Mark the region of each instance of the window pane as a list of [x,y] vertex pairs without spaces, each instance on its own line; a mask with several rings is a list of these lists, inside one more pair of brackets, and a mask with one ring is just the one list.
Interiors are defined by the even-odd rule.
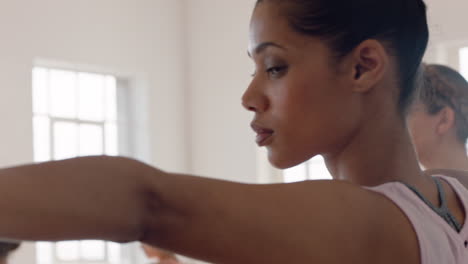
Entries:
[[284,171],[283,173],[284,177],[284,181],[287,183],[301,181],[306,180],[306,167],[305,163],[293,167],[285,170]]
[[104,101],[104,76],[95,74],[85,73],[79,73],[79,118],[85,120],[102,121],[104,117],[104,111],[103,107]]
[[[75,72],[63,70],[35,67],[32,71],[33,110],[35,114],[33,118],[34,138],[34,155],[36,161],[46,161],[52,159],[64,159],[78,156],[97,155],[107,154],[118,155],[117,106],[117,82],[115,76]],[[121,263],[121,249],[119,244],[100,241],[68,241],[59,243],[41,242],[37,243],[37,263],[42,264],[65,263],[110,263],[114,264]]]
[[84,124],[79,126],[79,131],[80,135],[79,154],[80,156],[101,155],[103,154],[103,132],[101,126],[95,125]]
[[314,180],[328,179],[332,179],[332,178],[327,169],[323,158],[322,156],[316,156],[307,162],[308,166],[309,179]]
[[47,75],[48,73],[46,69],[42,68],[37,68],[37,67],[33,69],[33,76],[32,83],[33,87],[32,91],[33,97],[33,109],[34,113],[39,114],[44,114],[48,113],[48,90]]
[[48,117],[36,116],[33,119],[33,127],[34,149],[34,160],[37,162],[42,162],[50,160],[51,156],[50,155],[50,121]]
[[65,261],[74,261],[79,259],[79,242],[77,241],[65,241],[67,242],[62,242],[56,243],[56,256],[58,260]]
[[40,242],[36,243],[36,256],[39,264],[48,264],[53,263],[52,253],[53,251],[53,244],[49,242]]
[[77,124],[68,122],[56,122],[54,125],[54,159],[63,159],[75,157],[78,155],[78,128]]
[[95,261],[100,260],[105,260],[105,243],[102,241],[81,241],[81,248],[80,254],[83,260]]
[[108,252],[108,258],[109,262],[115,264],[120,263],[120,245],[116,243],[111,242],[107,242]]
[[110,121],[115,121],[117,118],[117,105],[116,84],[116,78],[112,76],[106,76],[106,119]]
[[464,79],[468,79],[468,47],[464,48],[463,47],[460,51],[460,70],[461,74],[466,78]]
[[117,125],[114,123],[107,123],[105,127],[106,132],[106,155],[114,156],[118,155],[118,138]]
[[68,71],[56,70],[51,70],[49,75],[51,94],[51,114],[57,117],[76,118],[76,107],[77,109],[76,100],[76,74],[72,72]]

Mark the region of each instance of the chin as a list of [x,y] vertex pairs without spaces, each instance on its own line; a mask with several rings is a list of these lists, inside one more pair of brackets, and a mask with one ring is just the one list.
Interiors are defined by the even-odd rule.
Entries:
[[292,160],[290,156],[286,155],[281,155],[272,151],[268,148],[268,159],[271,165],[276,168],[279,169],[287,169],[295,166],[300,164],[305,161],[298,161],[293,159]]

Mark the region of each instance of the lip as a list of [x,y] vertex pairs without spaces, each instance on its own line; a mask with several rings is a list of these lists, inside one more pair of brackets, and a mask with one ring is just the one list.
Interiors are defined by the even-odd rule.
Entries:
[[254,123],[252,123],[251,126],[254,131],[255,131],[256,135],[256,140],[255,140],[258,146],[262,147],[263,146],[269,145],[272,141],[273,139],[274,131],[271,129],[263,127]]

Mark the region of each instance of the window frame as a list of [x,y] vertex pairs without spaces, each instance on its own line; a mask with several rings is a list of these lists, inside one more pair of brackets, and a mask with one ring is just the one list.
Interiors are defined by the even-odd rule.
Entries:
[[[32,114],[33,130],[34,140],[36,140],[35,119],[39,117],[48,119],[48,154],[46,159],[39,159],[36,155],[36,144],[34,141],[34,159],[38,162],[56,160],[55,145],[54,141],[55,137],[54,130],[54,125],[60,122],[73,124],[78,127],[77,136],[78,134],[77,144],[79,144],[79,127],[82,125],[90,125],[99,127],[102,135],[101,141],[102,143],[102,155],[115,155],[119,154],[119,146],[124,142],[124,147],[128,148],[129,143],[119,135],[122,127],[119,123],[120,116],[123,120],[128,120],[127,113],[120,112],[118,105],[121,100],[118,95],[126,92],[122,92],[128,87],[122,87],[120,84],[127,81],[122,80],[117,76],[112,74],[83,70],[72,69],[69,67],[60,67],[37,64],[32,67],[32,81],[31,86],[33,90],[33,96],[32,101],[33,105]],[[52,112],[51,101],[51,91],[50,72],[51,70],[65,71],[70,72],[78,76],[80,73],[93,74],[103,77],[103,92],[106,93],[106,85],[105,81],[107,77],[113,77],[116,81],[115,93],[116,115],[115,119],[105,117],[106,107],[103,101],[103,118],[99,121],[88,120],[79,118],[78,105],[79,97],[77,87],[75,91],[76,116],[72,118],[55,116]],[[40,261],[37,254],[36,259],[37,263],[52,264],[103,264],[126,263],[123,259],[128,257],[122,256],[123,250],[123,246],[119,246],[119,258],[118,262],[111,262],[109,251],[112,244],[117,245],[116,243],[105,241],[101,241],[104,243],[103,258],[94,260],[86,259],[84,255],[79,254],[77,260],[68,260],[60,259],[57,252],[57,247],[60,242],[37,242],[50,246],[49,257],[47,262]],[[35,108],[34,87],[35,70],[39,70],[47,71],[46,89],[47,91],[47,105],[44,112],[36,112]],[[116,141],[117,153],[109,153],[106,138],[106,125],[115,125],[117,136]],[[78,251],[82,250],[82,242],[87,242],[84,240],[76,240],[80,243],[78,246]],[[76,86],[79,84],[78,77],[74,81]],[[39,251],[39,244],[36,244],[36,251]],[[129,249],[126,247],[125,252],[129,253]],[[128,130],[124,133],[128,135]],[[81,155],[77,153],[76,157]],[[103,99],[105,101],[105,94]]]

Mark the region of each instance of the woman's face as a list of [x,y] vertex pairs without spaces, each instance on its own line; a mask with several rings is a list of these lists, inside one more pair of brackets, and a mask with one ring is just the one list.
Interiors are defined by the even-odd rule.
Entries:
[[419,102],[415,102],[412,106],[408,116],[407,121],[408,126],[420,163],[427,166],[429,157],[433,151],[436,151],[437,146],[436,142],[437,138],[436,131],[437,121],[436,116],[431,115],[427,112],[426,107],[423,103]]
[[326,43],[316,38],[305,36],[295,32],[289,27],[288,22],[280,13],[277,4],[266,2],[262,2],[254,11],[250,28],[249,54],[254,61],[256,70],[253,78],[243,97],[243,105],[256,114],[252,126],[257,134],[256,142],[261,146],[266,146],[270,162],[278,168],[287,168],[305,161],[318,154],[330,154],[340,151],[357,128],[358,120],[360,116],[359,98],[349,88],[350,73],[340,66],[346,62],[335,63],[332,58],[332,53]]

